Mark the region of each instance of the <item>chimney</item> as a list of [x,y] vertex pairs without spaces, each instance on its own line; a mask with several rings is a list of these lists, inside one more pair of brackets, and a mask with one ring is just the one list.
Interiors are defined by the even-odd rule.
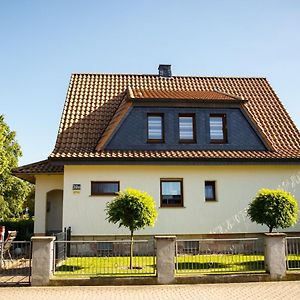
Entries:
[[160,64],[158,68],[159,72],[159,76],[164,77],[171,77],[172,75],[171,69],[171,65],[167,64]]

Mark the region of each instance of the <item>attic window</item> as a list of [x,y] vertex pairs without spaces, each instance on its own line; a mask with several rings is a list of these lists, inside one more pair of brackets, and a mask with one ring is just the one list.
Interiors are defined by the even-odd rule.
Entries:
[[195,135],[196,137],[195,130],[195,114],[179,114],[179,139],[181,143],[195,143],[196,141]]
[[147,128],[148,134],[148,140],[146,141],[153,143],[162,143],[164,140],[163,120],[163,114],[152,113],[147,115],[147,120],[148,130]]
[[210,142],[213,143],[227,143],[227,139],[226,120],[226,114],[210,114],[209,122],[210,130]]

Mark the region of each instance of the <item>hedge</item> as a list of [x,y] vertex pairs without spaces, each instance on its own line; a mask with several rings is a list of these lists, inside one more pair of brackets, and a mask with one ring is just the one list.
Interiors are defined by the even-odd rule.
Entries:
[[12,231],[16,230],[17,231],[17,235],[16,240],[21,241],[28,241],[33,235],[34,226],[34,222],[33,219],[20,219],[22,220],[8,221],[0,221],[0,225],[5,227],[6,232],[5,233],[5,239],[7,236],[7,231]]

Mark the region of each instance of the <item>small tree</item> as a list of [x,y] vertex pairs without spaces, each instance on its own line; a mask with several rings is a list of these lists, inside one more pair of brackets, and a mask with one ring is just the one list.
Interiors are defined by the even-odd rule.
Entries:
[[133,235],[134,231],[145,228],[147,226],[154,226],[155,221],[157,217],[157,213],[154,200],[148,193],[129,188],[124,191],[119,192],[118,194],[111,202],[107,203],[106,208],[107,217],[108,221],[115,224],[119,223],[119,227],[123,226],[129,229],[131,234],[130,255],[130,269],[132,269],[133,245]]
[[274,228],[287,228],[297,223],[298,215],[298,204],[296,199],[289,193],[283,190],[279,190],[261,189],[258,193],[253,201],[249,205],[247,212],[252,222],[268,226],[270,234]]

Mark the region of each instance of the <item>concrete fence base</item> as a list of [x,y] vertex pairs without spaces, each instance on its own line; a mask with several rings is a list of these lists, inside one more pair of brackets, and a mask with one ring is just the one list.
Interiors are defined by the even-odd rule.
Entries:
[[53,250],[55,237],[31,237],[32,245],[32,265],[31,286],[44,286],[49,284],[50,278],[53,274]]
[[176,236],[155,236],[156,244],[156,260],[157,276],[157,280],[158,284],[167,284],[174,283],[175,279],[175,271],[174,264],[175,250]]
[[[53,258],[54,237],[32,237],[32,278],[31,282],[33,286],[48,285],[65,285],[70,285],[74,284],[79,285],[93,285],[110,284],[163,284],[182,283],[227,282],[256,281],[283,280],[293,280],[290,276],[286,274],[286,255],[285,251],[286,243],[286,234],[272,233],[270,234],[265,234],[265,241],[264,245],[265,257],[266,274],[253,274],[217,275],[186,277],[183,276],[175,277],[175,254],[176,236],[156,236],[156,261],[157,277],[147,278],[97,278],[97,280],[87,279],[82,280],[74,279],[54,279],[50,280],[53,274],[54,256]],[[299,276],[296,278],[299,280]]]
[[270,275],[272,279],[277,280],[284,278],[286,275],[286,234],[280,233],[266,233],[265,236],[265,264],[266,270]]

